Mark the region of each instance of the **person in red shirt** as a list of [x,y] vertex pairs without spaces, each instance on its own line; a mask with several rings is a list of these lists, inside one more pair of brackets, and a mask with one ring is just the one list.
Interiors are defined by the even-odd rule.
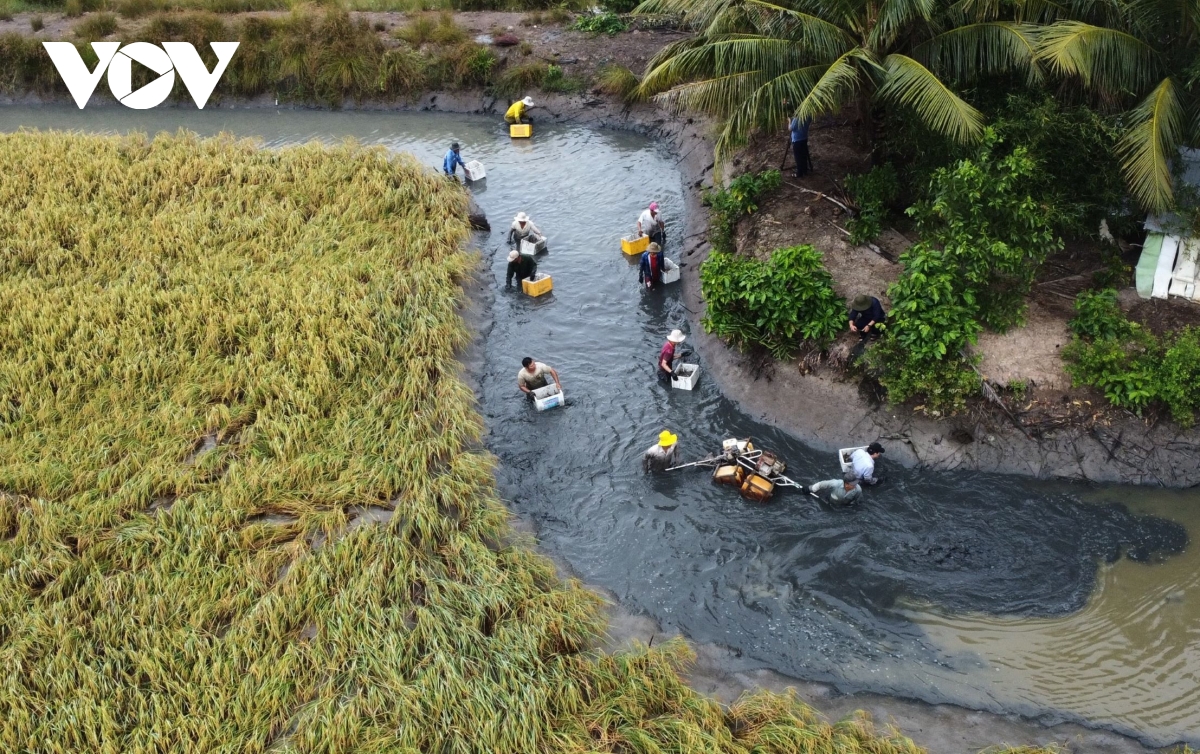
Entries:
[[669,382],[674,370],[673,362],[676,355],[676,348],[685,341],[686,337],[680,330],[675,329],[669,335],[659,354],[656,371],[660,380],[664,382]]

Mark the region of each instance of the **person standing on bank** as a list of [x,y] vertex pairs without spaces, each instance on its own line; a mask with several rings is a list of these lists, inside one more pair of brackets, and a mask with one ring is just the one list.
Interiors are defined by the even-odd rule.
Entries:
[[675,329],[668,335],[667,340],[661,349],[656,365],[657,375],[660,381],[668,383],[673,375],[677,347],[686,340],[686,336],[679,330]]
[[657,202],[651,202],[646,210],[642,212],[637,221],[637,232],[639,238],[644,235],[650,237],[651,242],[659,244],[660,247],[665,245],[665,223],[661,215]]
[[458,142],[454,142],[444,157],[443,168],[445,175],[449,177],[456,177],[457,167],[462,166],[466,172],[466,164],[463,160],[460,154],[460,146]]
[[522,255],[515,249],[509,252],[505,288],[511,290],[514,277],[518,282],[524,279],[534,280],[537,273],[537,263],[532,255]]
[[556,371],[544,363],[538,362],[530,357],[525,357],[522,361],[522,366],[518,374],[518,387],[528,397],[532,399],[534,390],[547,386],[550,377],[561,392],[562,386]]
[[854,298],[849,310],[849,329],[859,335],[861,340],[877,337],[881,334],[878,326],[884,322],[886,315],[878,298],[861,294]]
[[811,118],[802,118],[794,116],[789,123],[791,144],[796,167],[796,177],[800,178],[805,176],[811,168],[811,162],[808,143],[808,136]]
[[675,464],[678,436],[665,429],[660,433],[658,442],[653,446],[645,451],[643,458],[643,473],[658,472],[664,471]]
[[665,256],[658,243],[650,243],[646,251],[642,253],[639,263],[639,283],[644,285],[649,289],[657,288],[662,285],[662,278],[665,262]]
[[874,442],[864,449],[860,448],[852,452],[850,458],[852,466],[852,472],[862,484],[871,485],[877,484],[880,480],[875,473],[876,460],[886,451],[880,443]]

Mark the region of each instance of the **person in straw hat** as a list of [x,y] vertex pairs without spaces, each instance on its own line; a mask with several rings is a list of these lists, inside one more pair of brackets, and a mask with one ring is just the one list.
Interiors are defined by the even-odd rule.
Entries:
[[646,288],[651,289],[659,287],[662,283],[662,279],[665,263],[665,256],[658,243],[650,243],[647,248],[642,254],[639,263],[639,283],[644,284]]
[[541,238],[542,234],[540,230],[526,213],[522,211],[517,213],[512,223],[508,237],[509,246],[519,245],[520,241],[527,240],[535,242],[537,238]]
[[664,430],[660,433],[658,442],[643,453],[643,473],[664,471],[675,464],[678,437],[668,430]]
[[674,363],[677,347],[686,340],[686,336],[679,330],[675,329],[668,335],[667,340],[660,351],[658,358],[656,371],[661,381],[669,382],[674,372]]
[[511,290],[514,277],[518,281],[525,279],[534,280],[537,273],[537,264],[532,256],[520,254],[517,250],[510,250],[508,257],[505,288]]
[[862,340],[872,337],[876,337],[880,334],[878,325],[883,323],[886,315],[879,300],[872,296],[861,294],[853,299],[849,311],[849,329],[853,332],[858,333]]
[[523,122],[527,109],[535,106],[531,97],[526,96],[523,98],[513,103],[507,110],[504,117],[506,122],[510,124],[519,124]]

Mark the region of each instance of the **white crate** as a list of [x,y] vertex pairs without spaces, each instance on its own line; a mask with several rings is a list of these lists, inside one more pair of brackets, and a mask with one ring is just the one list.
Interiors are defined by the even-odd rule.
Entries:
[[849,456],[856,450],[866,450],[867,446],[860,446],[858,447],[844,448],[839,450],[838,454],[840,466],[843,473],[851,471],[853,467]]
[[550,384],[546,386],[533,391],[535,408],[539,411],[543,411],[564,405],[565,401],[564,393],[554,384]]
[[671,379],[672,387],[685,390],[692,390],[697,383],[700,371],[700,367],[695,364],[689,364],[685,363],[680,365]]
[[520,253],[527,256],[532,256],[546,251],[547,243],[544,237],[531,234],[528,238],[520,240]]
[[662,283],[666,284],[678,282],[681,277],[681,270],[679,265],[671,260],[664,257],[664,270],[662,274]]
[[467,180],[472,181],[479,181],[486,178],[486,172],[483,164],[479,160],[474,160],[464,164],[464,172]]

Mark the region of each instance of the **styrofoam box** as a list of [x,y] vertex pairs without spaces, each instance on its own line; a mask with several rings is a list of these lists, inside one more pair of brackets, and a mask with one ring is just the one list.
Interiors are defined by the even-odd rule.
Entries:
[[527,256],[533,256],[546,250],[546,238],[538,236],[530,236],[534,240],[522,239],[520,243],[520,253]]
[[841,469],[843,473],[851,471],[853,467],[849,456],[855,451],[861,449],[865,450],[868,446],[859,446],[857,447],[843,448],[838,451]]
[[551,384],[533,391],[535,407],[538,411],[543,411],[564,405],[565,399],[564,393],[555,384]]
[[672,387],[685,390],[692,390],[697,383],[700,371],[700,367],[695,364],[689,364],[685,363],[680,365],[676,374],[672,376],[671,381]]
[[465,164],[464,171],[468,180],[473,181],[478,181],[486,178],[486,172],[483,164],[476,159]]
[[681,270],[679,265],[668,258],[664,258],[664,270],[662,276],[662,283],[665,284],[678,282],[681,277]]

